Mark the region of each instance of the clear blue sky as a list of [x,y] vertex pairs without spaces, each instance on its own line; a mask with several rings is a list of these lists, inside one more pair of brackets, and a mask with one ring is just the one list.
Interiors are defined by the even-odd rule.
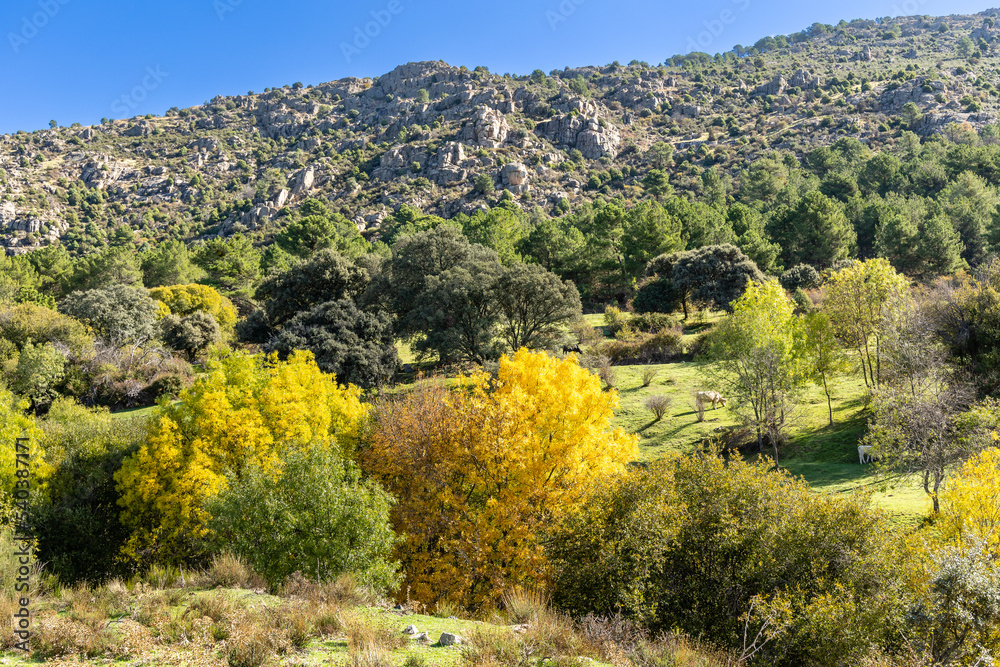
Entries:
[[[848,0],[814,3],[797,0],[669,0],[508,0],[504,2],[459,2],[455,0],[355,0],[351,1],[285,0],[1,0],[0,11],[0,133],[45,128],[51,118],[63,125],[97,123],[102,117],[121,118],[199,104],[219,94],[239,94],[301,81],[307,85],[349,76],[377,76],[404,62],[440,59],[455,65],[485,65],[496,73],[518,73],[637,59],[657,64],[673,54],[690,52],[700,36],[702,50],[712,53],[729,50],[735,43],[750,45],[765,35],[789,34],[813,23],[908,14],[937,15],[980,12],[991,5],[971,0]],[[357,32],[366,30],[375,37],[356,39]]]

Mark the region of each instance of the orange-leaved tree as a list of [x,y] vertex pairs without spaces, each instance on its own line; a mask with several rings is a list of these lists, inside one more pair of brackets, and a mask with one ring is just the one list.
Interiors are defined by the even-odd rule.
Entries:
[[206,502],[227,486],[227,473],[238,476],[249,465],[278,470],[280,457],[291,448],[323,447],[353,454],[368,406],[360,402],[360,389],[338,386],[334,376],[321,372],[310,352],[295,352],[284,363],[271,356],[231,353],[210,358],[205,375],[182,393],[177,403],[162,402],[146,443],[126,461],[115,476],[124,510],[121,519],[133,531],[125,555],[140,562],[182,562],[199,554],[201,540],[208,536]]
[[582,502],[593,488],[619,473],[636,457],[637,438],[609,425],[618,401],[617,392],[603,392],[600,380],[578,364],[574,356],[562,360],[524,350],[501,360],[495,381],[486,373],[460,378],[453,391],[433,380],[404,395],[379,403],[371,437],[359,452],[362,465],[398,499],[392,511],[393,528],[404,536],[395,553],[403,564],[405,579],[399,592],[429,605],[448,603],[478,610],[496,603],[506,589],[542,584],[549,576],[542,542],[545,532],[555,527]]

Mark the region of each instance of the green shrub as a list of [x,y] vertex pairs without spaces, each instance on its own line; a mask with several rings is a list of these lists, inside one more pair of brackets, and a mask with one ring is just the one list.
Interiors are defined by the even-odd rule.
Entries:
[[754,660],[766,665],[860,665],[870,650],[894,647],[902,631],[906,597],[902,589],[899,560],[887,519],[859,496],[839,497],[817,494],[805,482],[771,470],[768,464],[711,456],[678,456],[632,472],[600,491],[554,535],[549,552],[555,569],[553,603],[575,615],[611,616],[619,611],[655,632],[676,629],[724,647],[742,650],[746,628],[753,628],[749,640],[767,622],[770,639]]
[[387,560],[396,540],[388,522],[391,497],[374,482],[362,480],[356,466],[317,444],[307,452],[295,451],[287,456],[278,477],[258,468],[248,469],[211,503],[212,527],[218,536],[220,545],[224,545],[275,588],[296,571],[314,580],[329,580],[345,573],[352,573],[360,583],[382,590],[393,588],[398,582],[397,565]]
[[38,556],[48,570],[67,583],[85,580],[96,583],[114,576],[123,576],[127,574],[118,556],[128,537],[128,531],[120,522],[119,496],[112,475],[147,436],[146,419],[141,417],[126,418],[114,417],[105,409],[87,409],[68,399],[58,399],[52,405],[44,421],[42,442],[48,459],[55,465],[46,496],[39,498],[34,511],[34,530],[38,540]]
[[604,341],[595,346],[594,353],[607,357],[614,365],[635,364],[664,363],[677,359],[683,353],[681,332],[674,330],[664,330],[654,334],[636,334],[625,340],[610,340]]

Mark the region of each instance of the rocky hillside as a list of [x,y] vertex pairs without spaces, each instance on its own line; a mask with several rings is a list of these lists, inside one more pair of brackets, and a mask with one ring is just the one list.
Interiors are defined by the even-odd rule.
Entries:
[[993,9],[979,15],[843,22],[835,26],[816,24],[799,34],[762,39],[757,45],[714,56],[696,53],[672,58],[659,67],[637,62],[515,76],[449,66],[442,62],[409,63],[375,79],[351,78],[313,86],[291,85],[233,97],[218,97],[199,107],[169,110],[164,117],[147,116],[0,136],[0,241],[11,254],[61,239],[73,252],[100,246],[110,231],[129,228],[140,242],[172,237],[187,239],[245,231],[265,243],[281,225],[281,218],[309,196],[327,199],[370,239],[378,239],[382,222],[404,203],[442,218],[488,206],[510,196],[524,209],[554,215],[596,197],[638,199],[646,194],[640,182],[652,168],[667,170],[674,189],[699,194],[711,168],[728,189],[748,162],[771,148],[799,154],[849,135],[875,148],[891,146],[907,127],[922,135],[960,131],[966,123],[977,129],[995,123],[1000,81],[1000,32]]

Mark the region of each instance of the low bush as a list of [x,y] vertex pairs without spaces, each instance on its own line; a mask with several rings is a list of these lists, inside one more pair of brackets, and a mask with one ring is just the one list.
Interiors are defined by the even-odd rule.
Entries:
[[595,353],[608,357],[613,365],[626,365],[660,363],[667,363],[680,357],[683,353],[681,334],[678,330],[665,330],[655,334],[637,334],[626,340],[606,340],[595,347]]

